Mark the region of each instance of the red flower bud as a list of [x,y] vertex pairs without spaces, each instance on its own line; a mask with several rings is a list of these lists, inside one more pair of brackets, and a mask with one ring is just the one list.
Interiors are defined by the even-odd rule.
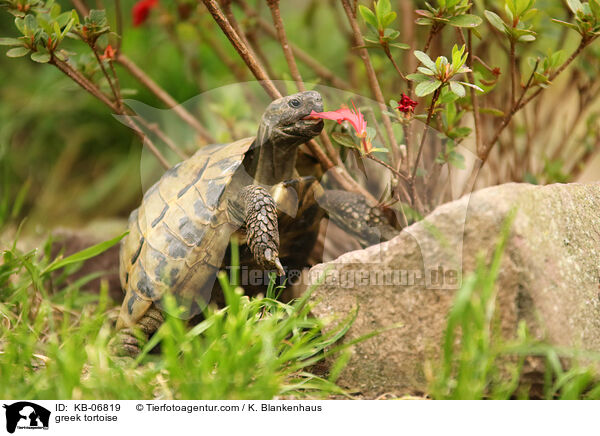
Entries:
[[103,54],[104,55],[100,55],[100,59],[103,60],[111,60],[115,58],[115,51],[110,44],[106,47],[106,48]]
[[417,105],[419,103],[413,100],[408,96],[403,93],[400,101],[396,109],[406,114],[413,113],[414,109]]

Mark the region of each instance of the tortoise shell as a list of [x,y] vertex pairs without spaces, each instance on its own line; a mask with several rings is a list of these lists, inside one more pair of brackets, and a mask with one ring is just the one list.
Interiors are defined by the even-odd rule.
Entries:
[[131,213],[128,225],[129,233],[122,241],[120,249],[120,282],[126,294],[117,328],[135,324],[154,302],[158,302],[168,289],[190,312],[186,316],[193,316],[199,310],[198,306],[209,302],[216,275],[220,268],[232,234],[237,228],[228,215],[227,205],[223,195],[233,176],[253,142],[253,137],[222,145],[212,145],[204,147],[188,159],[172,167],[145,193],[140,207]]

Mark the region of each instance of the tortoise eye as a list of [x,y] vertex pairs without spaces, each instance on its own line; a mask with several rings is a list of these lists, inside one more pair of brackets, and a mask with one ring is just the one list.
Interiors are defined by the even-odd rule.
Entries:
[[289,101],[289,105],[292,107],[296,108],[300,106],[301,104],[300,100],[295,98]]

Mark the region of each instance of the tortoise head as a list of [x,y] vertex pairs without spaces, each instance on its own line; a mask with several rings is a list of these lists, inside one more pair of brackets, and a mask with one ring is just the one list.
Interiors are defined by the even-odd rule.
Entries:
[[262,146],[268,141],[276,147],[288,147],[297,146],[308,141],[319,134],[324,126],[321,119],[305,119],[313,110],[317,112],[323,111],[323,104],[321,95],[315,91],[304,91],[275,100],[267,108],[262,117],[261,124],[258,131],[255,146]]

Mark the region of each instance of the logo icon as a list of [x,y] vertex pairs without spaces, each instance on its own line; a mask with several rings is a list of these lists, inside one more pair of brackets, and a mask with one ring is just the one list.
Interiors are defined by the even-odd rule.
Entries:
[[43,407],[31,402],[22,401],[14,403],[11,405],[2,405],[6,410],[6,428],[9,433],[14,433],[16,429],[48,429],[50,416],[51,412]]

